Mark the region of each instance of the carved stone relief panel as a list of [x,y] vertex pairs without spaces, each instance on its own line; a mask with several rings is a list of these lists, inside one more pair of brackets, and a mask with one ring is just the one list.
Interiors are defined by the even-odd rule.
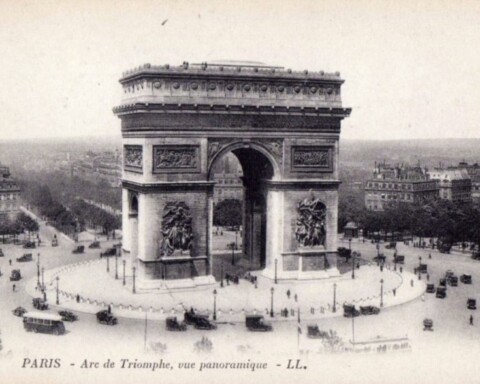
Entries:
[[192,218],[189,207],[183,202],[170,202],[165,205],[163,213],[162,226],[161,230],[163,238],[162,245],[162,256],[183,255],[190,255],[193,239],[192,222]]
[[291,153],[291,167],[293,171],[305,171],[328,172],[333,172],[333,146],[293,146]]
[[200,153],[199,146],[193,145],[153,145],[153,173],[190,172],[196,172],[200,171],[200,158],[199,160]]
[[124,145],[124,168],[126,171],[130,171],[134,172],[143,173],[143,149],[141,145]]
[[325,246],[326,232],[326,207],[319,199],[312,196],[311,199],[307,198],[299,202],[297,206],[297,218],[295,236],[299,247],[312,247]]

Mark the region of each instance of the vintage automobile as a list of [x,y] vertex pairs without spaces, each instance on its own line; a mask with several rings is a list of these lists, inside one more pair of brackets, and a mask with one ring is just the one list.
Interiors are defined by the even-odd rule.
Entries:
[[427,318],[423,320],[424,329],[423,329],[424,331],[428,330],[429,331],[433,331],[433,320]]
[[380,255],[374,257],[373,260],[373,261],[381,263],[384,263],[386,260],[386,256],[382,254],[378,254]]
[[443,243],[438,245],[438,249],[440,253],[444,253],[449,254],[452,247],[452,244],[447,243]]
[[96,249],[100,248],[100,242],[98,241],[93,241],[88,247],[91,249]]
[[458,277],[453,275],[454,276],[450,276],[447,280],[447,281],[449,285],[454,287],[458,286]]
[[16,308],[11,312],[18,317],[22,317],[27,311],[26,309],[20,306]]
[[23,246],[23,248],[25,248],[29,249],[36,248],[36,245],[34,241],[27,241]]
[[460,278],[460,281],[464,284],[472,284],[472,277],[471,275],[463,274],[462,274]]
[[440,279],[439,284],[439,286],[444,287],[448,286],[447,285],[447,280],[445,278],[441,278],[443,279]]
[[0,257],[4,257],[4,254],[1,248],[0,250]]
[[58,313],[61,317],[63,321],[67,321],[72,322],[78,320],[78,316],[73,313],[74,312],[67,311],[63,310],[65,311],[58,311]]
[[58,240],[55,234],[53,240],[52,238],[51,246],[53,247],[57,247],[58,245]]
[[325,338],[329,336],[328,332],[324,331],[321,331],[318,326],[319,325],[308,325],[307,328],[307,337],[310,338]]
[[433,284],[427,284],[426,291],[428,293],[434,293],[436,292],[435,285]]
[[380,308],[373,306],[360,306],[360,313],[363,315],[376,315],[380,313]]
[[33,255],[30,253],[26,254],[24,254],[24,255],[16,259],[17,262],[28,262],[33,260]]
[[394,258],[394,263],[399,264],[404,264],[405,260],[405,256],[403,255],[396,255]]
[[42,298],[33,298],[32,303],[34,308],[40,310],[46,310],[48,309],[48,305],[46,301]]
[[103,310],[96,313],[97,322],[101,324],[112,325],[116,325],[118,322],[117,318],[110,313],[106,310]]
[[116,248],[109,248],[104,252],[100,253],[100,257],[109,257],[114,256],[118,253],[117,252]]
[[217,328],[215,324],[209,321],[208,316],[209,315],[203,315],[197,314],[192,310],[188,311],[186,311],[184,315],[184,322],[187,324],[192,325],[197,329],[204,329],[208,330]]
[[476,310],[476,299],[469,298],[468,300],[467,298],[467,308],[471,310]]
[[71,252],[74,254],[80,254],[84,253],[84,251],[85,247],[82,245],[78,246]]
[[389,244],[385,245],[385,248],[388,249],[395,249],[396,247],[396,242],[390,242]]
[[247,315],[246,318],[246,326],[249,331],[261,331],[265,332],[270,331],[273,329],[271,325],[263,321],[264,319],[262,315]]
[[343,305],[344,313],[344,317],[355,317],[360,316],[360,311],[357,310],[354,305],[346,304]]
[[351,254],[351,250],[347,248],[343,247],[339,247],[337,250],[340,257],[350,258]]
[[187,325],[184,323],[186,322],[179,323],[177,319],[177,317],[167,317],[166,320],[166,327],[168,331],[186,331],[187,329]]
[[15,269],[11,271],[10,281],[18,281],[22,278],[21,273],[19,269]]
[[447,294],[446,293],[446,288],[444,287],[437,287],[436,294],[436,298],[438,298],[442,299],[446,298]]
[[428,268],[427,264],[420,264],[419,267],[415,267],[414,269],[414,273],[416,274],[420,271],[421,274],[425,274],[428,273]]
[[454,276],[454,272],[451,270],[447,270],[445,273],[444,277],[447,279],[448,279],[452,276]]

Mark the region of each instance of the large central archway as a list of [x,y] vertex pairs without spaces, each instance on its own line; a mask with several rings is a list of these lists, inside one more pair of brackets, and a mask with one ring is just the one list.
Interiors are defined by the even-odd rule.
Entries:
[[[264,276],[274,279],[299,279],[324,278],[336,273],[335,263],[338,195],[338,145],[341,121],[351,112],[341,106],[340,88],[343,82],[337,73],[294,72],[277,67],[257,66],[239,64],[191,65],[186,63],[178,67],[146,65],[124,74],[120,81],[124,92],[123,104],[113,110],[121,119],[124,148],[123,191],[123,249],[132,254],[132,262],[138,274],[139,288],[193,286],[212,283],[212,200],[215,182],[212,178],[212,169],[217,160],[227,153],[233,153],[242,165],[245,194],[244,234],[245,252],[253,267],[261,269]],[[132,211],[132,195],[137,200],[136,212]]]

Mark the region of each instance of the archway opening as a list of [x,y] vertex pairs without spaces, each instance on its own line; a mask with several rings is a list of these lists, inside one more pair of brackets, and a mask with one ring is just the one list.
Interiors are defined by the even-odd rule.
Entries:
[[264,185],[264,181],[274,178],[275,170],[270,159],[258,150],[250,147],[233,149],[222,154],[215,159],[210,169],[209,179],[216,182],[213,199],[213,226],[209,229],[212,241],[212,273],[218,281],[224,276],[240,276],[249,271],[262,270],[266,264],[266,247],[267,219],[266,210],[267,192]]

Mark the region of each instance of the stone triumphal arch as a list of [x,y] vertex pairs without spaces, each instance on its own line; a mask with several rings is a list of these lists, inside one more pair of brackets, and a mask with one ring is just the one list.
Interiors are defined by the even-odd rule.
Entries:
[[262,275],[274,279],[311,279],[328,277],[336,274],[336,248],[338,192],[338,156],[341,121],[352,111],[342,107],[340,90],[343,82],[338,73],[299,72],[253,63],[235,63],[193,64],[154,66],[148,64],[124,73],[120,81],[124,94],[122,102],[113,112],[121,119],[123,142],[123,247],[130,255],[137,272],[139,288],[198,286],[211,283],[213,194],[214,183],[211,170],[216,161],[228,152],[232,152],[242,165],[245,196],[244,209],[244,252],[254,268],[262,267]]

